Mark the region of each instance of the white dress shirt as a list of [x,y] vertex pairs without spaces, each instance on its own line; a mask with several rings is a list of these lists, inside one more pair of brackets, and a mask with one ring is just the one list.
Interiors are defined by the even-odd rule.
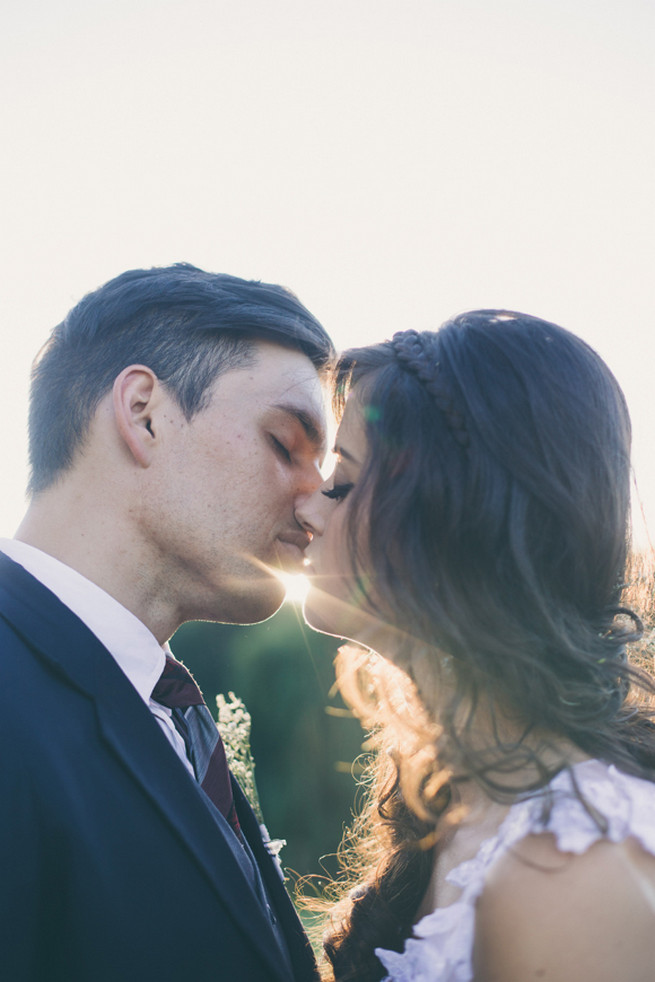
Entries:
[[51,591],[67,607],[77,615],[108,651],[149,708],[169,741],[191,774],[195,776],[192,765],[188,759],[184,742],[173,724],[171,710],[152,699],[152,692],[163,671],[168,645],[161,646],[151,632],[138,618],[102,589],[75,570],[37,548],[14,539],[0,539],[0,551],[19,564]]

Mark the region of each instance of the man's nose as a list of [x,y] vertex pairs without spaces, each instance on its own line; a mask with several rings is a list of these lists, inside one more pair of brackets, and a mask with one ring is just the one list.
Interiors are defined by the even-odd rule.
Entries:
[[295,508],[295,518],[302,528],[313,536],[322,534],[324,525],[323,506],[327,503],[319,488],[326,482],[322,482],[311,492],[297,496]]
[[297,495],[303,496],[312,495],[323,482],[323,477],[320,470],[319,461],[315,460],[306,464],[302,469],[298,482]]

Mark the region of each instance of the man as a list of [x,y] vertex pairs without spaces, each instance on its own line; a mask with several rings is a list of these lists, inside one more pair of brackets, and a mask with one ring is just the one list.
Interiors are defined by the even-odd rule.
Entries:
[[[194,618],[239,623],[263,620],[279,608],[284,591],[274,571],[299,569],[308,537],[293,517],[296,504],[320,484],[319,466],[325,447],[320,375],[334,356],[330,340],[313,316],[286,289],[179,266],[127,272],[83,299],[54,331],[34,366],[30,415],[31,503],[15,540],[2,542],[0,558],[0,937],[0,976],[11,982],[142,982],[243,980],[247,982],[302,982],[316,978],[313,956],[254,818],[237,785],[230,786],[221,743],[204,753],[196,739],[207,711],[194,696],[195,685],[162,646],[181,623]],[[169,696],[182,675],[183,700]],[[217,731],[209,719],[209,737],[215,745]]]

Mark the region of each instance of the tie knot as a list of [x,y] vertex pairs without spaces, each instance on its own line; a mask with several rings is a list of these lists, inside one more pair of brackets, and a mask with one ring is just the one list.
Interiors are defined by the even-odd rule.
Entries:
[[199,688],[189,671],[179,662],[170,655],[166,655],[166,663],[161,676],[154,688],[152,694],[152,699],[169,708],[184,708],[196,705],[203,705],[204,701]]

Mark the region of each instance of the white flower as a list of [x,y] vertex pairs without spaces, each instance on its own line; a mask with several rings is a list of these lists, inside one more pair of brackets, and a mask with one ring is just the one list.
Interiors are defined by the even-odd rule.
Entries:
[[239,783],[257,818],[265,847],[275,864],[282,879],[284,875],[279,857],[280,852],[287,840],[271,838],[264,822],[254,775],[255,765],[250,746],[251,717],[242,701],[232,692],[228,692],[228,700],[220,693],[216,698],[218,713],[217,725],[224,744],[228,766]]

